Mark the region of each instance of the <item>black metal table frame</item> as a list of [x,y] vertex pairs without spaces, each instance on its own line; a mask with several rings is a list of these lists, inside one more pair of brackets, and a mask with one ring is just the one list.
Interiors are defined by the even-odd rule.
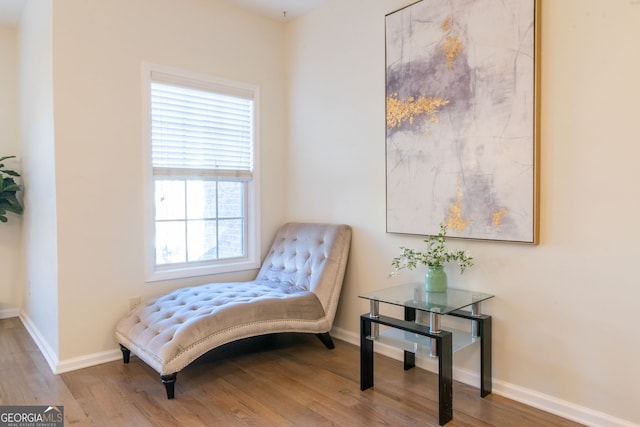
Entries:
[[[361,390],[365,390],[374,386],[374,341],[377,336],[378,324],[387,326],[428,337],[436,341],[436,356],[438,360],[439,404],[439,424],[443,425],[452,419],[453,415],[452,382],[453,384],[452,365],[453,347],[452,332],[439,329],[439,314],[430,312],[431,319],[430,326],[415,323],[416,308],[405,307],[404,315],[405,320],[380,315],[378,311],[378,301],[371,301],[371,312],[360,315],[360,350]],[[445,314],[452,316],[473,320],[472,329],[480,338],[480,374],[481,378],[480,393],[483,398],[492,392],[491,328],[491,316],[476,313],[478,305],[472,305],[472,311],[458,310]],[[415,353],[404,350],[404,369],[408,370],[415,366]]]

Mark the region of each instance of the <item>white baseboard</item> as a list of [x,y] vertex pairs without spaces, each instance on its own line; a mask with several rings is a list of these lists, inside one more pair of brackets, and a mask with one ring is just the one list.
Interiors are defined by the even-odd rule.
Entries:
[[[494,393],[530,406],[588,426],[607,427],[640,427],[638,424],[625,420],[566,401],[536,391],[495,379],[492,380],[492,393]],[[479,373],[464,369],[453,367],[453,379],[474,387],[479,387],[480,381]],[[402,350],[381,343],[377,343],[374,347],[375,352],[399,361],[403,360],[404,355]],[[360,335],[340,328],[332,328],[331,335],[335,338],[359,346],[360,342]],[[437,373],[438,368],[437,361],[416,357],[416,366],[431,372]]]
[[1,309],[0,312],[0,319],[6,319],[10,318],[19,317],[21,311],[17,308],[9,308],[7,309]]
[[56,374],[56,366],[58,362],[58,358],[56,352],[54,351],[33,322],[25,312],[21,310],[19,318],[39,349],[49,366],[52,372]]
[[30,318],[22,311],[19,317],[28,332],[36,344],[54,374],[58,374],[101,364],[117,360],[122,358],[122,352],[116,349],[77,357],[60,361],[56,353],[44,338]]
[[115,349],[112,350],[96,353],[64,360],[58,363],[56,367],[55,374],[61,374],[67,372],[85,368],[122,359],[122,351]]
[[605,413],[597,411],[541,393],[499,380],[493,380],[493,392],[500,395],[519,402],[588,426],[599,427],[640,427],[640,425],[630,421],[621,419]]

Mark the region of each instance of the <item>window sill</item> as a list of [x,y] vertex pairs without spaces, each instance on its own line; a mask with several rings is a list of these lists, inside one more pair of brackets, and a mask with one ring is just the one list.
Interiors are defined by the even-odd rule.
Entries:
[[233,261],[222,264],[214,265],[196,266],[188,266],[176,268],[170,268],[148,271],[145,278],[145,282],[154,282],[167,280],[188,278],[215,274],[228,273],[260,268],[260,264],[256,261],[244,259],[241,260]]

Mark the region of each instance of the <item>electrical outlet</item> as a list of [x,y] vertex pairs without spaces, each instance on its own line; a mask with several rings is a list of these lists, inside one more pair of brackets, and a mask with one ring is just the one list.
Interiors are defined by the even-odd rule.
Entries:
[[133,309],[141,303],[141,297],[137,296],[139,297],[135,297],[129,298],[129,308],[132,309]]

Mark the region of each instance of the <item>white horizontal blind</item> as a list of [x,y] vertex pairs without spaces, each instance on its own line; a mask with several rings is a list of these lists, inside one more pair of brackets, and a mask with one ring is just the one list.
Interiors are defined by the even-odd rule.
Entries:
[[151,80],[151,114],[152,164],[155,176],[199,176],[219,178],[231,178],[251,180],[253,170],[253,98],[158,81]]

